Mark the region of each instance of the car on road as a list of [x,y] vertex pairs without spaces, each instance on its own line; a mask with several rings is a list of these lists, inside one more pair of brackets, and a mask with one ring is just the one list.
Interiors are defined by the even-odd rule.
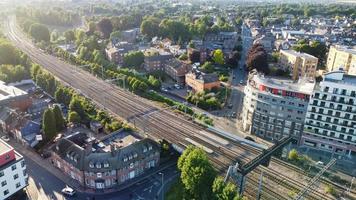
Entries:
[[228,107],[230,110],[233,106],[234,105],[230,103],[228,106]]
[[168,92],[168,91],[165,87],[161,87],[161,91]]
[[9,142],[10,140],[10,138],[9,137],[5,135],[6,136],[3,136],[0,138],[6,142]]
[[62,193],[68,196],[74,196],[76,194],[75,190],[71,188],[68,186],[66,186],[66,187],[62,189]]
[[236,112],[233,112],[231,115],[232,118],[236,118],[237,116]]
[[243,80],[240,80],[240,84],[243,84],[244,83]]
[[323,166],[325,164],[321,161],[319,161],[315,163],[317,164],[315,165]]

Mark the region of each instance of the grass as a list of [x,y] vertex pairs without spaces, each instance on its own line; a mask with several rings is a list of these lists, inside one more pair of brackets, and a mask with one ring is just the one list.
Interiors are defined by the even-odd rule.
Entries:
[[165,199],[168,200],[183,200],[183,195],[184,191],[183,190],[183,186],[179,178],[170,188],[166,193],[165,195]]

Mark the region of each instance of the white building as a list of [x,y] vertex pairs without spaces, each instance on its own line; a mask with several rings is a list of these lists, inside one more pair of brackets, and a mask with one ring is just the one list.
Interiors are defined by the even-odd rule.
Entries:
[[22,155],[17,152],[9,145],[0,139],[0,199],[2,200],[7,198],[26,187],[28,183],[28,176],[26,172],[26,167],[24,159]]
[[305,122],[305,129],[301,141],[303,145],[318,149],[338,153],[336,154],[351,155],[356,156],[356,80],[356,76],[348,75],[343,71],[333,71],[324,75],[322,82],[316,86],[310,102],[308,106]]
[[286,136],[291,136],[298,141],[300,140],[304,125],[304,121],[307,108],[315,83],[300,79],[298,83],[289,79],[272,77],[268,77],[258,73],[254,72],[249,74],[248,81],[244,91],[245,95],[243,103],[242,120],[244,130],[250,133],[267,140],[274,141],[278,140]]

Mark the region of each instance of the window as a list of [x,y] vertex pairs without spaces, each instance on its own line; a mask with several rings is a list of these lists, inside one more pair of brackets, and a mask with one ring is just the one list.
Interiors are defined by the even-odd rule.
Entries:
[[16,174],[13,176],[14,180],[15,180],[19,177],[18,174]]
[[10,159],[10,155],[8,154],[6,154],[5,159],[6,160]]
[[9,190],[8,189],[3,192],[4,196],[8,195],[9,194]]
[[19,182],[17,183],[16,184],[16,188],[19,188],[21,185],[21,183]]
[[4,172],[2,171],[0,171],[0,177],[4,176]]
[[3,187],[7,185],[7,182],[6,181],[2,181],[1,184],[2,188]]
[[101,178],[102,177],[102,173],[97,173],[97,178]]
[[25,161],[21,161],[21,167],[23,168],[25,165]]
[[12,171],[16,170],[16,165],[14,165],[11,167]]

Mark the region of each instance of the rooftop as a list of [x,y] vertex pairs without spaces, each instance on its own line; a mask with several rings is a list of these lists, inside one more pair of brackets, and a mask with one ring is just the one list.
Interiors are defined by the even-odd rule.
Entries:
[[13,86],[9,86],[4,83],[5,82],[0,82],[0,101],[8,99],[13,97],[25,95],[27,94],[26,92],[17,88]]
[[351,54],[356,55],[356,47],[350,48],[352,47],[346,46],[345,46],[338,45],[334,46],[337,50],[346,52]]
[[309,54],[295,51],[296,50],[281,50],[281,53],[283,53],[291,55],[297,57],[301,57],[311,59],[317,59],[317,58]]
[[0,155],[1,155],[12,150],[13,150],[13,148],[1,139],[0,140]]
[[254,74],[254,76],[253,80],[259,83],[272,88],[278,89],[291,91],[306,94],[312,94],[315,84],[315,82],[312,82],[305,79],[300,79],[296,81],[286,78],[279,77],[265,76],[261,74]]
[[339,71],[333,71],[325,74],[324,77],[324,81],[329,82],[342,83],[340,84],[354,85],[355,87],[356,83],[356,76],[346,74],[345,71],[341,71],[341,70]]

